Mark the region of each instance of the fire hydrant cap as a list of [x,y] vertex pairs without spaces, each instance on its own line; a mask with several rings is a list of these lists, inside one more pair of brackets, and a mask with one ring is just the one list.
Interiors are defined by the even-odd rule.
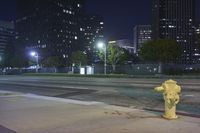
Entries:
[[177,82],[171,79],[164,82],[167,84],[177,84]]

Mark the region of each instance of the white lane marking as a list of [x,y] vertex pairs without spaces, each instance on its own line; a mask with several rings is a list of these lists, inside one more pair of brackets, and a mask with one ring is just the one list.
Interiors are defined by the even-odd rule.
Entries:
[[0,93],[12,93],[14,92],[8,91],[0,90]]
[[81,101],[68,99],[58,98],[45,96],[41,96],[33,94],[27,94],[23,95],[24,97],[31,98],[32,98],[44,100],[47,100],[61,102],[72,104],[85,105],[101,105],[105,103],[90,101]]
[[183,95],[186,97],[195,97],[195,95]]
[[0,90],[0,98],[4,98],[15,97],[21,96],[21,94],[17,92],[6,91]]
[[61,88],[65,88],[68,89],[66,88],[75,89],[90,89],[85,87],[80,87],[68,86],[58,86]]
[[8,95],[4,95],[0,96],[0,98],[3,97],[1,98],[6,97],[15,97],[19,96],[28,98],[32,98],[44,100],[56,101],[57,102],[62,102],[70,104],[86,105],[102,105],[106,104],[102,102],[88,101],[82,101],[76,100],[66,99],[53,97],[43,96],[38,95],[34,94],[29,94],[31,93],[27,94],[20,93],[9,91],[1,91],[0,89],[0,94],[10,94]]

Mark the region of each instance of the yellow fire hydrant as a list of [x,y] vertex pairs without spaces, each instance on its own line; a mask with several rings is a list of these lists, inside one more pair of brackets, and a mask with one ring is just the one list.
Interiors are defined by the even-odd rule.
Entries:
[[176,104],[178,104],[180,100],[180,96],[179,95],[181,92],[181,87],[177,85],[177,82],[173,80],[169,80],[165,81],[162,85],[163,86],[157,87],[156,86],[155,91],[163,93],[163,95],[165,103],[165,114],[163,116],[164,118],[169,119],[176,119],[178,118],[176,114]]

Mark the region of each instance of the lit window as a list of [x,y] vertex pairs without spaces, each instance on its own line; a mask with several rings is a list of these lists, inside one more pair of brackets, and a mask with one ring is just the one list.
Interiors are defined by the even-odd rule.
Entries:
[[46,45],[43,45],[40,47],[45,48],[46,48]]
[[101,25],[105,24],[103,23],[105,22],[100,22]]
[[169,28],[174,28],[176,26],[170,25],[169,24]]
[[79,37],[75,36],[75,40],[79,39],[77,38]]

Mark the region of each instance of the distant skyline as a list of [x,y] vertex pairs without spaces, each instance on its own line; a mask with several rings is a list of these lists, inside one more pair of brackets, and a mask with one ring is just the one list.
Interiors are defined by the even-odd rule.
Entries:
[[151,0],[139,0],[141,1],[129,0],[120,1],[112,0],[107,1],[105,0],[88,0],[87,7],[87,12],[90,13],[95,13],[99,14],[103,16],[105,21],[105,36],[111,39],[133,39],[133,29],[134,25],[143,24],[150,24],[151,8]]
[[[151,4],[152,0],[123,0],[125,1],[117,0],[88,0],[88,2],[86,8],[88,13],[96,13],[101,15],[104,17],[105,25],[105,33],[106,37],[112,38],[115,39],[123,39],[127,38],[128,39],[133,39],[133,29],[135,25],[146,24],[151,24]],[[196,15],[198,22],[200,19],[200,0],[196,0]]]
[[[133,39],[133,28],[135,25],[144,24],[150,24],[151,22],[151,1],[153,0],[126,0],[122,1],[112,0],[88,0],[87,4],[86,5],[86,9],[87,13],[92,14],[98,14],[103,16],[104,17],[105,25],[105,34],[107,40],[109,38],[114,39]],[[0,7],[0,20],[13,20],[15,19],[16,7],[16,0],[1,0]],[[196,15],[198,20],[200,20],[200,8],[197,8]],[[200,0],[196,0],[196,6],[200,6]]]

